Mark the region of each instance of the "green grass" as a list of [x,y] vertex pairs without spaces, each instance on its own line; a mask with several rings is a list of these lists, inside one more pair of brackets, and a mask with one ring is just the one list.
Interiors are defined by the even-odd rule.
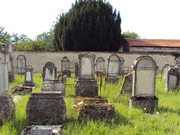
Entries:
[[[158,73],[156,81],[156,95],[159,99],[158,104],[158,108],[153,115],[145,114],[142,110],[134,108],[130,110],[128,106],[129,100],[130,95],[119,95],[119,93],[122,81],[122,76],[118,84],[103,83],[101,88],[101,92],[99,89],[99,96],[104,97],[102,98],[108,99],[109,103],[113,104],[115,108],[116,113],[116,117],[112,122],[98,121],[86,120],[88,121],[81,121],[81,122],[77,120],[78,116],[78,110],[74,108],[74,85],[66,85],[66,93],[65,100],[67,109],[66,115],[66,119],[63,123],[64,126],[63,131],[63,135],[122,135],[120,134],[127,135],[180,135],[180,92],[176,91],[164,92],[164,83],[161,79],[161,75]],[[19,135],[22,130],[26,127],[26,115],[25,111],[26,105],[30,95],[23,95],[20,100],[15,102],[16,108],[16,118],[9,120],[4,120],[4,124],[0,130],[0,135]],[[41,74],[34,74],[34,81],[36,86],[32,91],[41,91],[42,81]],[[18,86],[22,84],[24,80],[23,75],[15,75],[16,80],[12,83],[10,83],[10,90],[14,86]],[[74,79],[72,78],[68,78],[66,84],[74,84]]]

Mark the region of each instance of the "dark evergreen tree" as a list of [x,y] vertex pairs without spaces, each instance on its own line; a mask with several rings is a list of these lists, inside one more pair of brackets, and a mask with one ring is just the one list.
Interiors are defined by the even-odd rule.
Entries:
[[83,51],[118,51],[120,47],[121,43],[121,28],[120,26],[121,22],[120,13],[115,10],[113,12],[113,7],[108,3],[102,1],[104,0],[76,0],[71,9],[65,14],[61,14],[55,26],[54,33],[54,46],[56,50],[62,50]]

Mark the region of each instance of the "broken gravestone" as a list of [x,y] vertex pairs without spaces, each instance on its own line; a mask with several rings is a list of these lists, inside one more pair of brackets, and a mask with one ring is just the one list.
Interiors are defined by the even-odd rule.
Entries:
[[120,94],[132,94],[132,74],[130,73],[126,75],[125,74],[123,81],[122,88],[121,86]]

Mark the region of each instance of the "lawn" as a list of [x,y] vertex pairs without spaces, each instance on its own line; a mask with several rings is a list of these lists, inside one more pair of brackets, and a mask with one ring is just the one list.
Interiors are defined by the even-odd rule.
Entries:
[[[65,81],[66,87],[66,94],[65,98],[66,106],[66,119],[63,123],[63,127],[62,132],[63,135],[121,135],[180,135],[180,92],[176,90],[177,91],[164,92],[164,83],[161,78],[161,74],[158,74],[156,80],[156,95],[159,99],[158,104],[158,109],[152,114],[145,114],[142,110],[134,108],[132,110],[128,107],[130,95],[119,95],[119,92],[123,78],[121,76],[120,79],[119,84],[103,83],[101,90],[101,92],[99,87],[99,96],[100,96],[108,100],[115,107],[116,115],[114,120],[110,122],[102,121],[95,121],[91,120],[83,121],[78,121],[78,110],[74,108],[74,78],[68,78],[66,82]],[[16,96],[17,100],[15,101],[16,109],[16,118],[9,120],[4,120],[3,125],[0,129],[0,135],[19,135],[22,130],[26,127],[26,114],[25,110],[26,108],[26,104],[28,100],[30,95],[21,96]],[[32,91],[41,91],[42,83],[42,79],[41,74],[37,73],[34,76],[34,82],[37,86]],[[10,83],[10,90],[14,86],[19,86],[23,83],[24,79],[24,75],[19,75],[15,75],[16,80],[12,83]],[[70,83],[72,85],[66,85]],[[12,96],[15,97],[15,95]]]

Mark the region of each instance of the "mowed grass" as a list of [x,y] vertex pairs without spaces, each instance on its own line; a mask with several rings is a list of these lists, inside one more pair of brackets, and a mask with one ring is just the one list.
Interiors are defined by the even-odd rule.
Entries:
[[[156,95],[159,99],[158,104],[158,109],[152,114],[145,114],[142,110],[134,108],[132,109],[128,108],[129,103],[129,99],[130,95],[120,95],[119,93],[121,86],[123,78],[121,76],[118,84],[104,83],[104,80],[100,91],[100,85],[99,88],[99,96],[104,97],[102,98],[108,99],[109,103],[113,104],[115,108],[116,114],[115,119],[111,122],[86,120],[88,121],[78,121],[78,109],[74,109],[74,78],[68,78],[66,82],[65,81],[66,87],[66,94],[65,98],[66,106],[66,119],[63,123],[63,127],[62,132],[63,135],[121,135],[180,135],[180,94],[179,90],[167,92],[164,91],[164,83],[162,78],[161,80],[161,74],[158,74],[156,81]],[[22,130],[26,127],[26,104],[28,100],[30,95],[29,94],[20,97],[15,103],[16,107],[16,118],[9,120],[4,120],[3,125],[0,129],[0,135],[19,135]],[[34,81],[36,85],[33,91],[41,91],[42,81],[41,74],[34,74]],[[21,86],[24,80],[24,75],[15,75],[16,80],[12,83],[10,83],[10,90],[14,86]],[[99,80],[99,78],[96,79]]]

